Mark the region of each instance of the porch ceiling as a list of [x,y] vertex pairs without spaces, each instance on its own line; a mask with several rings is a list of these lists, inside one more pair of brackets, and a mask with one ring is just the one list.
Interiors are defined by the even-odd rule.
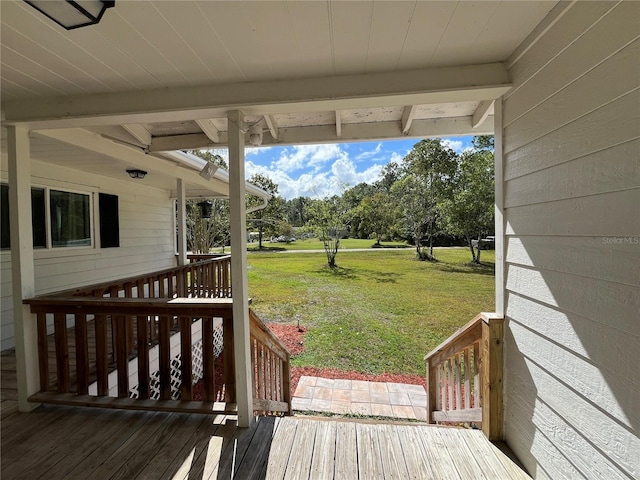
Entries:
[[1,96],[5,122],[28,124],[32,130],[77,127],[129,144],[146,153],[195,148],[227,146],[227,112],[238,108],[245,113],[247,125],[260,125],[264,132],[263,145],[333,142],[372,139],[492,133],[493,101],[511,88],[504,63],[556,4],[548,1],[499,2],[435,1],[208,2],[188,1],[132,2],[119,0],[98,25],[66,32],[20,0],[1,1]]

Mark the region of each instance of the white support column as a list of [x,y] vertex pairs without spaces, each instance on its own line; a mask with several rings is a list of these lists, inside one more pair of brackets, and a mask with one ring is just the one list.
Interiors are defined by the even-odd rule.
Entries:
[[39,405],[27,402],[28,396],[39,391],[39,380],[36,317],[30,313],[30,307],[22,304],[22,299],[35,296],[35,288],[31,201],[31,166],[29,136],[28,128],[7,126],[10,223],[13,309],[18,397],[19,411],[28,412]]
[[251,387],[251,373],[248,300],[247,256],[246,243],[246,224],[244,135],[243,131],[244,117],[243,113],[239,111],[232,111],[228,113],[229,163],[229,181],[231,252],[231,278],[233,302],[233,319],[236,395],[239,427],[249,427],[253,419],[253,393]]
[[187,262],[187,244],[186,221],[186,197],[184,180],[178,177],[177,182],[177,217],[178,243],[177,247],[178,253],[178,266],[184,266]]
[[495,100],[494,109],[494,139],[495,149],[494,153],[495,203],[495,313],[500,317],[504,317],[505,309],[505,290],[506,280],[505,275],[506,271],[505,267],[506,249],[504,203],[504,180],[503,157],[503,136],[502,113],[502,97]]

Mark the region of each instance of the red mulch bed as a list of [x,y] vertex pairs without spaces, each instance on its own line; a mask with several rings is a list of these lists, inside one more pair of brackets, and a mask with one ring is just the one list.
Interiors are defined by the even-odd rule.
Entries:
[[[347,371],[335,369],[323,369],[312,367],[291,367],[291,396],[294,392],[302,375],[334,379],[359,380],[363,381],[401,383],[421,385],[426,388],[425,378],[417,375],[390,374],[386,373],[378,375],[367,374],[354,371]],[[270,323],[266,325],[285,345],[292,355],[298,355],[304,351],[304,335],[306,328],[293,325]],[[216,358],[215,371],[216,392],[219,402],[224,400],[223,383],[222,356]],[[202,380],[194,385],[193,394],[194,400],[202,400],[204,391]]]

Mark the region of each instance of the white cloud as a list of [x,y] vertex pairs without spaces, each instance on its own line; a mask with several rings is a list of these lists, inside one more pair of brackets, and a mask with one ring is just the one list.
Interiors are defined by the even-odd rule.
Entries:
[[365,151],[361,153],[356,156],[356,160],[363,160],[368,159],[377,155],[382,151],[382,143],[378,143],[375,149],[369,151]]
[[461,153],[462,152],[464,147],[464,143],[460,140],[444,139],[442,141],[442,145],[446,147],[448,147],[452,150],[457,153]]
[[391,155],[390,160],[390,162],[395,162],[399,164],[401,163],[405,155],[403,155],[397,152],[393,152]]
[[322,145],[306,145],[294,146],[291,148],[285,148],[278,159],[272,163],[272,167],[289,172],[304,169],[310,167],[320,167],[331,160],[347,156],[347,152],[343,151],[338,144],[324,144]]

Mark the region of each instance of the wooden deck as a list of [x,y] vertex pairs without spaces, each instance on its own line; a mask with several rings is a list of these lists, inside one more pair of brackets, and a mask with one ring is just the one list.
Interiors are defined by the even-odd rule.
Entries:
[[1,424],[1,477],[9,479],[54,479],[71,478],[94,479],[302,479],[380,479],[384,478],[451,479],[529,479],[507,456],[485,439],[481,432],[415,424],[381,423],[301,417],[259,417],[251,429],[236,428],[234,417],[196,414],[125,411],[59,406],[42,406],[28,414],[16,413],[5,418]]

